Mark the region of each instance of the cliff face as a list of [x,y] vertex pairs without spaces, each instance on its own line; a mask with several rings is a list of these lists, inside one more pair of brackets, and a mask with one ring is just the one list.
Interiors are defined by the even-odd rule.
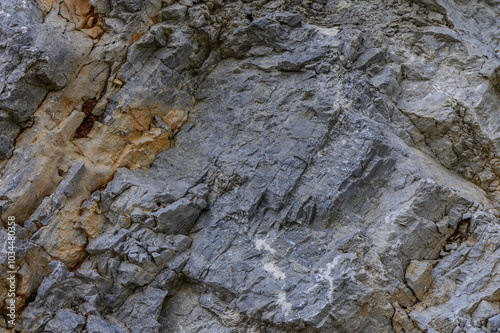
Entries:
[[[351,1],[97,0],[0,0],[0,214],[5,225],[10,215],[18,221],[16,245],[18,332],[498,332],[500,325],[500,227],[498,223],[500,202],[500,20],[500,2],[489,0]],[[3,314],[6,310],[8,272],[2,268],[0,281]],[[0,331],[10,332],[6,316],[0,317]],[[0,231],[2,245],[9,238],[5,228]],[[3,268],[8,256],[1,255]]]

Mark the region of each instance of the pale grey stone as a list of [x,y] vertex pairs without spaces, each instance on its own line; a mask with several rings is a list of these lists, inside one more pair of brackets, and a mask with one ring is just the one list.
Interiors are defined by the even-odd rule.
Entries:
[[476,309],[472,314],[471,316],[473,320],[477,320],[478,322],[483,323],[490,318],[500,313],[500,307],[496,304],[483,300],[478,305]]
[[78,185],[85,172],[85,163],[81,161],[71,167],[63,180],[56,189],[53,200],[53,203],[56,208],[61,208],[64,201],[68,198],[72,196],[76,193],[78,189]]
[[64,309],[59,309],[56,313],[55,317],[50,321],[47,324],[44,329],[44,332],[63,333],[70,333],[79,332],[83,329],[86,324],[85,317],[77,314],[72,311]]
[[500,325],[500,314],[497,314],[492,317],[489,318],[487,322],[487,327],[491,329],[497,329],[497,332]]
[[115,234],[106,234],[96,239],[90,241],[86,251],[93,255],[97,255],[113,249],[120,243],[124,241],[129,233],[127,230],[122,229]]
[[186,6],[179,4],[174,4],[170,6],[162,9],[159,14],[159,19],[162,21],[176,20],[183,19],[186,15],[187,14],[187,10]]

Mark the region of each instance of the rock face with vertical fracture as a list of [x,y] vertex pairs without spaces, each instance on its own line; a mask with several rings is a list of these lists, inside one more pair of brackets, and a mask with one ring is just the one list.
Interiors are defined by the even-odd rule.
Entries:
[[[496,1],[392,0],[333,1],[135,0],[0,0],[0,214],[4,227],[0,228],[0,245],[8,241],[7,218],[14,215],[18,223],[16,244],[18,332],[173,332],[234,333],[405,332],[499,332],[500,318],[500,140],[500,74],[499,5]],[[5,316],[8,286],[6,268],[0,272],[0,333],[12,329]],[[8,261],[3,244],[0,264],[3,268]]]

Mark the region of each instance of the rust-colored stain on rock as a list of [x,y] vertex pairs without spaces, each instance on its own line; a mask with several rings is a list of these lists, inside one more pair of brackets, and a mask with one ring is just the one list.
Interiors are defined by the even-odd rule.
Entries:
[[74,135],[74,138],[86,138],[88,134],[91,130],[96,120],[97,121],[102,121],[102,116],[96,116],[91,113],[95,107],[97,103],[96,98],[85,101],[82,107],[82,112],[84,112],[86,116]]

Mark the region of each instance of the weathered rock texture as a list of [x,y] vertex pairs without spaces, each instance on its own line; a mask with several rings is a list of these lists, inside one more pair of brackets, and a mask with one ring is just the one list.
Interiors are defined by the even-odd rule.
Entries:
[[[17,303],[19,316],[15,329],[21,332],[275,332],[498,332],[500,328],[500,101],[500,2],[475,0],[251,1],[215,0],[0,0],[0,213],[4,224],[12,214],[19,222],[17,248],[18,278]],[[1,312],[6,312],[7,269],[0,272]],[[0,317],[0,332],[11,332],[5,317]],[[3,245],[8,234],[2,229],[0,239]]]

